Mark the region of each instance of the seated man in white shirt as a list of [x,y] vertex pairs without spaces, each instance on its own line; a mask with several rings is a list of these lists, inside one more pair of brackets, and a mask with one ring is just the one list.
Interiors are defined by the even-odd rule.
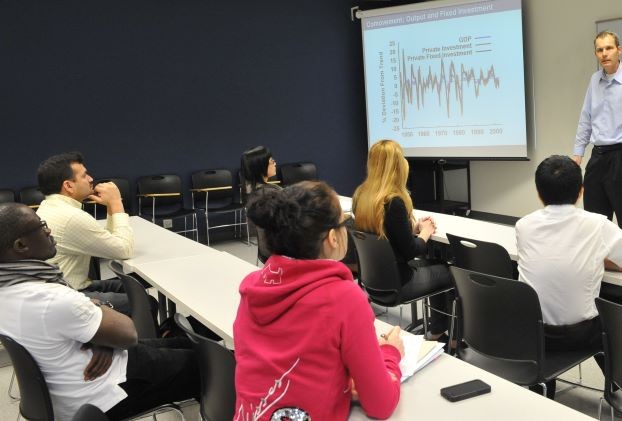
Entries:
[[131,319],[67,286],[58,266],[45,262],[56,254],[55,242],[46,223],[38,218],[33,210],[20,203],[0,204],[0,324],[0,333],[9,336],[28,350],[40,367],[48,386],[56,419],[62,421],[71,419],[80,406],[88,402],[98,407],[112,420],[122,419],[168,402],[185,400],[199,396],[200,390],[199,372],[195,354],[188,338],[155,339],[137,342],[137,333]]
[[[545,346],[546,350],[563,349],[602,349],[601,326],[594,299],[599,296],[605,265],[615,268],[622,264],[622,230],[604,216],[575,207],[583,192],[581,168],[570,157],[554,155],[544,160],[538,167],[535,174],[535,182],[539,197],[545,207],[520,219],[516,225],[519,280],[530,284],[538,294],[545,326]],[[602,355],[596,360],[603,369]]]
[[[90,297],[105,302],[109,302],[119,311],[128,315],[130,311],[128,298],[119,279],[91,280],[88,276],[91,256],[112,259],[127,259],[132,257],[134,244],[133,232],[129,222],[129,215],[125,213],[119,190],[114,183],[99,183],[93,189],[93,181],[83,163],[83,158],[80,153],[74,152],[52,156],[41,163],[38,169],[38,181],[40,190],[46,196],[36,213],[47,223],[58,243],[58,254],[48,262],[59,266],[70,286]],[[107,219],[105,227],[101,225],[89,214],[82,210],[82,202],[87,198],[107,208]]]

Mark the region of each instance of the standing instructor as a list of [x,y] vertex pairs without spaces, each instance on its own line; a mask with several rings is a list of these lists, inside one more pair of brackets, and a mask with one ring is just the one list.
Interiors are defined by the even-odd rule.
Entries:
[[573,160],[580,165],[587,145],[590,143],[594,145],[591,157],[585,170],[584,187],[584,210],[602,214],[611,219],[615,211],[619,227],[622,227],[622,66],[620,66],[620,57],[622,53],[618,35],[608,31],[598,33],[594,41],[595,54],[602,68],[591,76],[580,117],[575,143]]

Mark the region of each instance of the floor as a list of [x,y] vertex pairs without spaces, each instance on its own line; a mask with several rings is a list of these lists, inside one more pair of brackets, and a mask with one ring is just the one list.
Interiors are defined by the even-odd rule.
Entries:
[[[558,381],[556,400],[560,403],[575,409],[597,419],[599,401],[604,381],[601,371],[592,359],[582,365],[582,384],[592,389],[571,386]],[[17,419],[19,402],[9,398],[7,392],[12,373],[12,366],[2,366],[7,363],[6,353],[0,348],[0,400],[0,421]],[[225,241],[213,242],[212,246],[220,250],[231,253],[253,264],[256,262],[256,246],[252,245],[249,246],[239,241]],[[378,317],[392,324],[397,324],[399,320],[399,312],[397,308],[387,310],[376,306],[374,310]],[[200,420],[197,404],[186,404],[182,409],[187,420]],[[561,379],[575,382],[579,381],[579,369],[576,368],[562,375]],[[178,415],[171,413],[164,413],[156,418],[161,421],[178,420]],[[410,315],[407,306],[403,311],[402,325],[406,326],[410,321]],[[609,408],[605,402],[603,407],[604,419],[609,419]],[[616,420],[622,420],[622,415],[616,416]],[[183,308],[178,309],[183,313]],[[20,393],[16,389],[14,393]]]

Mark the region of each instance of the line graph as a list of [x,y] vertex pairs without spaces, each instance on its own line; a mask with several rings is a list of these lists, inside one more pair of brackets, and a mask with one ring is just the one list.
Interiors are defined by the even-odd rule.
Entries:
[[464,97],[465,89],[472,89],[475,99],[479,98],[483,88],[487,88],[491,84],[493,89],[499,89],[501,81],[495,72],[495,67],[491,64],[487,69],[481,68],[477,69],[460,64],[458,71],[454,61],[450,60],[447,69],[445,60],[441,58],[438,65],[438,71],[434,71],[430,64],[426,73],[419,64],[417,67],[414,63],[407,64],[403,49],[398,51],[399,59],[399,84],[402,128],[408,116],[409,108],[416,106],[417,111],[425,108],[427,92],[435,92],[440,107],[444,99],[447,118],[452,118],[452,102],[456,102],[459,108],[460,115],[464,115]]
[[375,15],[363,19],[363,58],[365,74],[365,98],[367,109],[367,133],[370,144],[380,139],[393,139],[399,142],[410,155],[417,156],[478,156],[526,156],[527,122],[526,118],[521,1],[517,0],[489,1],[451,5],[437,7],[405,9],[384,15]]

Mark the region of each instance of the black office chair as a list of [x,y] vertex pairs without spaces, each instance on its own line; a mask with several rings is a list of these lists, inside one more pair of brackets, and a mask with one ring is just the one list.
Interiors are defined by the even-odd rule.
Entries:
[[[94,184],[106,182],[113,182],[118,188],[120,192],[125,212],[130,215],[132,215],[132,195],[130,187],[130,182],[124,178],[103,178],[95,181]],[[97,204],[87,199],[84,203],[84,209],[93,215],[97,220],[98,216],[103,217],[107,216],[105,208],[100,212]]]
[[454,259],[454,266],[464,269],[505,278],[513,278],[513,263],[509,254],[505,248],[498,244],[468,238],[446,233]]
[[124,288],[129,300],[131,308],[131,318],[134,323],[139,339],[145,339],[156,338],[159,336],[157,326],[152,313],[151,306],[150,297],[142,284],[131,275],[125,274],[120,263],[116,261],[109,261],[109,269],[122,281]]
[[15,202],[15,194],[13,190],[9,189],[0,189],[0,203],[8,203]]
[[[207,246],[210,244],[210,230],[227,227],[235,226],[235,235],[241,235],[242,228],[245,227],[247,236],[247,245],[249,242],[249,236],[248,225],[246,220],[245,205],[246,204],[234,201],[234,194],[235,190],[232,175],[230,171],[225,169],[209,169],[196,172],[192,175],[192,198],[193,208],[204,210],[206,225]],[[209,214],[226,214],[229,213],[234,213],[234,224],[223,224],[210,227]]]
[[[54,421],[54,416],[52,404],[47,384],[38,365],[32,356],[25,348],[8,336],[0,334],[0,340],[10,356],[14,368],[21,393],[20,408],[20,416],[30,421]],[[155,414],[167,411],[175,411],[183,421],[184,417],[178,406],[174,404],[165,404],[133,416],[127,419],[137,419],[145,417],[149,415],[153,415],[155,420]],[[89,421],[99,421],[95,418],[89,418]]]
[[297,163],[289,163],[281,165],[280,168],[281,180],[284,186],[288,186],[304,180],[318,180],[316,165],[310,162],[299,162]]
[[89,404],[83,404],[72,418],[72,421],[109,421],[109,419],[104,412],[103,412],[97,407],[93,405]]
[[[468,270],[506,278],[513,278],[514,265],[506,249],[499,244],[472,239],[455,235],[450,233],[446,233],[450,246],[451,253],[453,254],[453,266]],[[456,318],[461,318],[460,314],[454,303],[453,313],[456,314]],[[451,323],[450,332],[455,332],[454,318]]]
[[603,345],[605,364],[605,380],[604,395],[600,398],[598,415],[598,419],[601,420],[601,415],[603,399],[610,405],[611,420],[614,421],[614,409],[619,412],[622,412],[622,390],[615,386],[622,385],[622,357],[620,357],[620,349],[622,349],[622,305],[597,297],[595,301],[600,316],[603,329]]
[[29,352],[22,346],[11,338],[5,335],[0,335],[0,340],[9,354],[13,365],[19,386],[21,397],[19,407],[20,415],[28,420],[39,421],[54,421],[54,416],[52,404],[47,385],[39,366]]
[[462,316],[459,320],[461,326],[458,330],[457,356],[467,362],[522,386],[542,385],[546,397],[546,382],[553,380],[563,373],[598,353],[598,350],[549,351],[545,355],[544,338],[544,328],[538,296],[534,289],[525,283],[510,279],[487,275],[454,267],[451,268],[457,291],[456,302]]
[[196,333],[186,318],[180,314],[175,314],[174,318],[179,327],[184,331],[193,343],[199,359],[199,365],[201,380],[201,392],[200,413],[203,420],[208,421],[229,421],[234,418],[236,397],[235,388],[235,359],[233,353],[218,343]]
[[272,253],[268,245],[265,236],[265,230],[259,227],[256,227],[257,239],[257,256],[256,265],[259,265],[260,261],[263,265],[268,259]]
[[34,209],[38,208],[41,202],[44,200],[45,196],[41,192],[37,186],[30,187],[22,188],[18,194],[19,202],[28,206]]
[[[400,306],[400,325],[402,320],[402,304],[411,304],[412,323],[404,329],[411,330],[415,327],[416,317],[416,301],[423,300],[427,308],[438,311],[429,306],[429,297],[452,290],[453,287],[449,288],[443,287],[439,289],[430,291],[424,291],[417,297],[407,298],[402,296],[402,287],[401,278],[396,258],[389,241],[385,239],[380,239],[377,235],[360,231],[350,230],[351,237],[354,242],[358,259],[359,282],[372,302],[381,306],[390,307]],[[427,311],[423,311],[423,318],[424,331],[427,331]]]
[[[177,175],[171,174],[140,177],[137,182],[138,196],[138,212],[139,216],[146,215],[154,223],[159,220],[184,218],[184,230],[174,231],[181,234],[194,233],[198,242],[198,235],[196,213],[194,209],[188,209],[184,207],[181,178]],[[191,224],[192,228],[188,228],[187,217],[191,217]]]

